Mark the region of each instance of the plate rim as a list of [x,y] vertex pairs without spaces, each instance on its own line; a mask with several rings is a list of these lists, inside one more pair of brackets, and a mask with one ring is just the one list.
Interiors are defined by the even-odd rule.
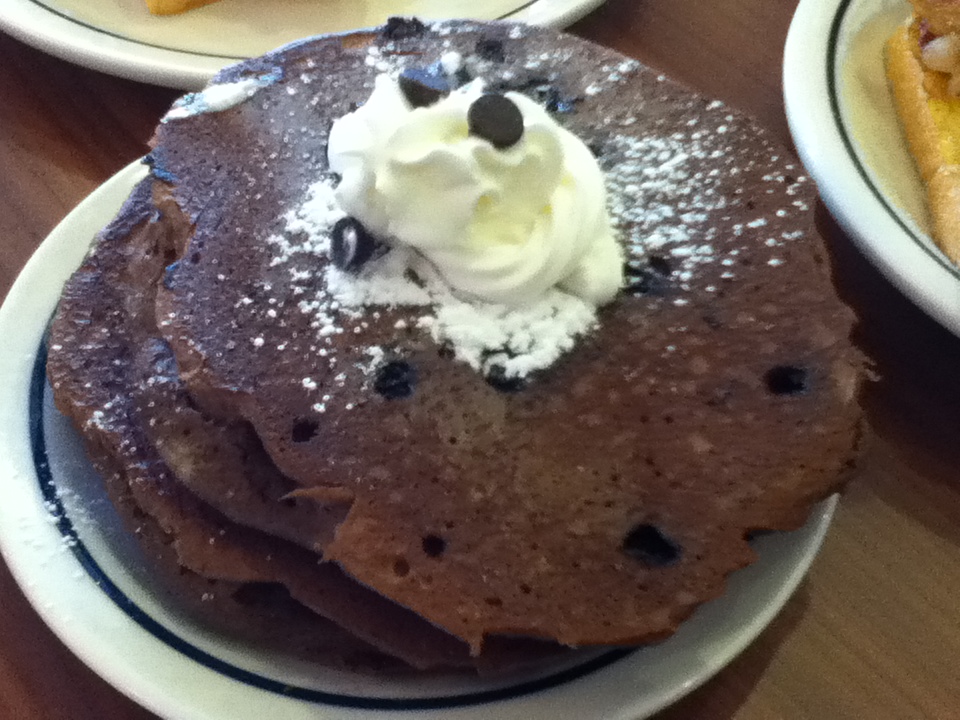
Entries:
[[[925,244],[874,181],[861,158],[841,106],[842,41],[851,9],[871,4],[877,0],[800,0],[789,29],[784,52],[783,75],[783,93],[789,128],[802,162],[814,180],[826,207],[864,255],[910,300],[951,332],[960,336],[960,270],[941,253]],[[810,57],[816,58],[816,71],[810,72]],[[909,6],[904,2],[905,16]]]
[[[139,160],[117,173],[85,199],[43,241],[14,284],[0,310],[0,335],[9,339],[0,349],[0,449],[0,480],[8,484],[6,502],[0,505],[0,551],[20,588],[45,623],[76,656],[119,691],[162,717],[210,720],[223,716],[178,697],[172,699],[160,680],[119,659],[114,647],[82,623],[61,615],[39,580],[48,571],[32,562],[37,550],[22,540],[23,513],[29,515],[42,533],[55,533],[54,541],[62,540],[42,499],[33,464],[28,424],[29,382],[38,350],[59,295],[62,281],[72,273],[97,229],[110,220],[137,180],[147,171]],[[797,561],[778,571],[774,586],[765,578],[760,609],[725,633],[722,645],[705,649],[695,642],[683,670],[669,685],[653,695],[636,695],[651,667],[647,653],[656,653],[691,626],[697,616],[685,622],[671,640],[630,654],[593,673],[542,692],[497,702],[443,709],[449,720],[478,720],[489,716],[490,708],[521,713],[510,717],[561,718],[563,709],[590,694],[580,695],[587,683],[595,682],[594,691],[622,687],[628,696],[616,700],[615,718],[635,720],[666,708],[710,679],[759,636],[796,590],[819,551],[837,504],[837,495],[812,508],[802,539],[787,548]],[[125,634],[121,645],[176,652],[136,625],[85,575],[83,588],[69,602],[90,602]],[[306,702],[311,718],[403,719],[436,718],[434,710],[357,710]],[[203,680],[204,688],[215,696],[240,685],[212,670],[188,661],[192,673]],[[296,706],[290,706],[290,718],[301,718]],[[61,553],[60,558],[69,557],[76,563],[73,553]]]
[[[36,0],[5,0],[0,6],[0,29],[33,47],[56,57],[81,66],[127,79],[183,90],[199,90],[224,66],[243,60],[245,56],[194,53],[155,46],[117,35],[109,31],[77,21]],[[503,18],[559,28],[566,27],[600,6],[606,0],[528,0]]]

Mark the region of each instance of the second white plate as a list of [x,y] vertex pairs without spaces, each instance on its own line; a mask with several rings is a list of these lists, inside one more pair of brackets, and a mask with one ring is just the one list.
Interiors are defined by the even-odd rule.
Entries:
[[904,0],[801,0],[791,25],[784,55],[784,88],[787,116],[801,159],[814,180],[827,207],[864,253],[892,283],[929,315],[960,336],[960,270],[936,246],[929,237],[924,192],[904,140],[886,82],[884,68],[884,44],[896,27],[910,16],[910,5]]
[[467,17],[482,19],[507,19],[557,27],[569,25],[602,4],[603,0],[368,0],[223,0],[177,16],[162,17],[150,16],[142,0],[4,0],[0,5],[0,28],[31,45],[65,60],[118,76],[186,90],[200,89],[223,66],[267,51],[301,37],[322,33],[337,32],[381,24],[390,15],[415,15],[433,19]]

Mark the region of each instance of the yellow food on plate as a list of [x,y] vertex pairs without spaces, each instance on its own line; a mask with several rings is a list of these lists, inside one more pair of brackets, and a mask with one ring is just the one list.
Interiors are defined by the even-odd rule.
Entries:
[[168,15],[181,13],[217,1],[215,0],[145,0],[149,10],[152,14],[161,15]]
[[908,144],[926,188],[934,240],[951,260],[960,264],[960,0],[915,0],[914,14],[909,23],[899,28],[888,41],[886,69],[896,107]]

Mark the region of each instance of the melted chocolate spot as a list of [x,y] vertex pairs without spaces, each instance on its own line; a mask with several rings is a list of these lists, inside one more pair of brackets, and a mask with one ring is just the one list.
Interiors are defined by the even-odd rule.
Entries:
[[648,267],[638,268],[627,266],[625,274],[625,290],[634,295],[640,295],[663,296],[668,292],[669,284],[662,274],[651,271]]
[[664,276],[669,276],[672,272],[672,268],[668,259],[662,256],[656,255],[652,255],[648,257],[648,263],[651,269]]
[[386,363],[379,368],[374,383],[374,390],[388,400],[402,399],[412,395],[418,379],[416,368],[408,362],[400,360],[395,360]]
[[306,418],[302,418],[295,421],[292,429],[291,438],[294,443],[303,443],[312,439],[317,433],[319,426],[318,421]]
[[802,394],[808,390],[808,371],[804,368],[787,365],[773,367],[765,373],[764,379],[769,391],[776,395],[791,395]]
[[498,365],[494,365],[490,369],[485,378],[486,382],[500,392],[509,393],[514,393],[522,390],[526,387],[527,383],[525,379],[517,376],[507,377],[504,366]]
[[399,87],[410,104],[413,108],[426,107],[434,104],[444,97],[450,90],[449,84],[445,78],[425,70],[413,68],[407,68],[401,72],[398,82]]
[[565,97],[556,86],[551,85],[537,90],[541,100],[548,112],[563,114],[574,112],[576,108],[576,104],[582,101],[582,98],[576,97]]
[[428,535],[422,538],[422,549],[427,556],[434,558],[440,557],[444,552],[446,548],[446,542],[443,538],[436,535]]
[[469,83],[474,79],[471,73],[464,67],[460,67],[453,75],[457,87],[461,87]]
[[475,44],[475,51],[476,55],[483,59],[498,63],[504,63],[506,58],[503,41],[492,38],[482,38]]
[[550,84],[550,78],[540,75],[528,75],[508,80],[499,80],[490,86],[491,91],[503,93],[510,91],[516,91],[527,95],[535,99],[542,100],[543,92]]
[[420,37],[425,33],[427,29],[423,22],[416,18],[412,17],[401,17],[393,16],[388,19],[381,35],[388,40],[402,40]]
[[393,565],[393,572],[398,577],[406,577],[410,571],[410,566],[406,559],[402,557],[395,558]]
[[709,313],[702,316],[703,321],[710,329],[715,330],[720,330],[723,326],[722,322],[714,315]]
[[623,541],[622,551],[632,558],[652,567],[665,567],[675,564],[680,558],[682,554],[682,548],[655,526],[647,523],[642,523],[633,528]]

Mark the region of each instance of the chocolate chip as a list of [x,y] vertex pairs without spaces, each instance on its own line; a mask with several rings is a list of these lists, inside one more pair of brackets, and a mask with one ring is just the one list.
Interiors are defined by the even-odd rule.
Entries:
[[390,400],[406,398],[413,394],[418,378],[416,368],[406,361],[395,360],[386,363],[379,368],[374,383],[374,389],[377,393]]
[[495,148],[503,150],[515,145],[523,137],[524,125],[523,116],[516,104],[501,94],[485,94],[472,103],[468,111],[469,134],[488,140]]
[[527,384],[525,379],[517,376],[507,376],[505,369],[502,365],[493,365],[488,372],[485,378],[486,382],[493,387],[501,392],[508,393],[514,393],[523,390]]
[[625,269],[625,290],[634,295],[642,295],[661,296],[666,295],[669,288],[669,283],[663,275],[653,271],[648,267],[634,267],[627,265]]
[[494,62],[501,63],[505,62],[506,58],[503,41],[492,38],[482,38],[475,44],[475,52],[480,58]]
[[632,558],[652,567],[665,567],[675,564],[680,558],[682,554],[682,548],[653,524],[643,523],[634,527],[625,538],[622,547],[623,552]]
[[372,257],[377,247],[377,242],[367,231],[359,221],[351,217],[344,217],[337,221],[331,232],[331,259],[336,267],[345,271],[356,271]]
[[454,72],[453,78],[456,84],[456,87],[462,87],[471,82],[474,78],[472,74],[464,67],[462,66]]
[[510,91],[514,91],[537,97],[542,100],[542,94],[551,84],[550,78],[542,75],[526,75],[518,78],[513,78],[509,80],[499,80],[491,85],[491,91],[503,93]]
[[320,424],[315,420],[302,418],[295,421],[291,434],[291,438],[294,443],[303,443],[308,441],[314,437],[317,433]]
[[543,88],[538,88],[538,93],[540,101],[544,104],[545,108],[548,112],[564,114],[574,112],[576,108],[576,104],[582,101],[582,98],[576,97],[565,97],[556,86],[550,85]]
[[421,69],[413,68],[407,68],[402,71],[399,77],[398,84],[405,97],[413,108],[426,107],[432,105],[449,93],[450,88],[446,79],[440,76]]
[[382,36],[389,40],[401,40],[419,37],[423,35],[427,30],[426,25],[418,19],[413,17],[395,17],[389,17],[382,32]]
[[442,538],[436,535],[428,535],[422,538],[422,548],[425,554],[430,557],[436,558],[442,555],[446,548],[446,541]]
[[721,320],[714,315],[709,313],[702,315],[703,322],[712,330],[720,330],[723,326]]
[[662,256],[656,255],[652,255],[648,257],[648,263],[651,269],[664,276],[669,276],[672,272],[672,267],[668,259]]
[[803,393],[808,390],[808,370],[795,366],[784,365],[773,367],[765,373],[764,379],[769,391],[776,395],[794,395]]
[[652,255],[647,258],[646,265],[640,265],[638,260],[629,262],[624,265],[624,275],[626,282],[625,289],[635,295],[648,295],[661,296],[667,294],[670,287],[669,279],[673,271],[670,261],[660,255]]

